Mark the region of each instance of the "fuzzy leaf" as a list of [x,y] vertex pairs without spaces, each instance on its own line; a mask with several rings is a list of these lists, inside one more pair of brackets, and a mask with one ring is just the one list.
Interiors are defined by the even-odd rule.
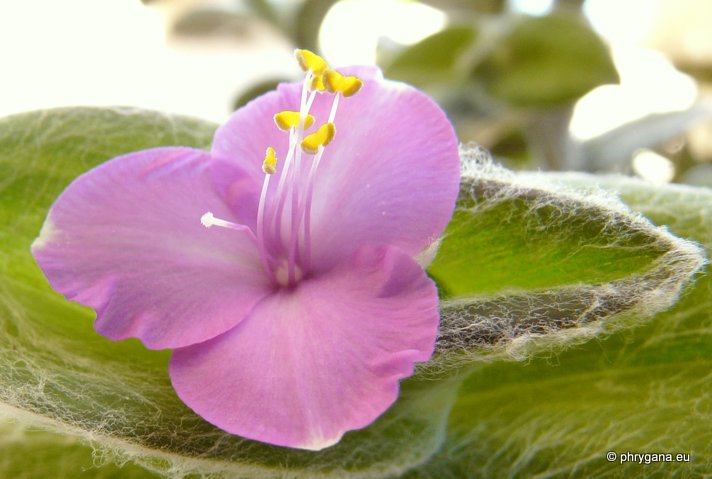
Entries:
[[547,175],[515,174],[493,165],[484,151],[476,148],[465,148],[461,153],[464,165],[460,196],[455,214],[443,237],[438,254],[428,271],[437,279],[445,299],[441,304],[441,324],[436,359],[422,368],[439,373],[447,372],[451,367],[505,358],[527,359],[541,349],[558,350],[629,327],[664,310],[674,303],[683,287],[704,264],[705,256],[699,246],[674,236],[631,211],[617,199],[600,191],[583,191],[549,181]]
[[93,456],[91,448],[81,443],[79,439],[70,436],[30,429],[17,422],[6,419],[0,419],[0,476],[5,478],[20,479],[36,479],[41,478],[64,479],[149,479],[157,477],[147,470],[131,464],[117,465],[107,462],[99,456]]
[[[712,280],[708,269],[685,293],[674,307],[656,316],[645,326],[556,355],[542,355],[525,364],[499,362],[475,371],[464,384],[450,418],[449,434],[445,446],[427,465],[408,475],[410,479],[434,478],[453,479],[464,477],[704,477],[712,468],[712,305]],[[658,224],[667,225],[672,232],[696,240],[712,253],[712,190],[675,185],[657,186],[624,177],[597,178],[587,175],[549,175],[522,177],[525,183],[540,182],[585,188],[598,194],[601,187],[619,194],[630,207],[645,214]],[[620,463],[620,455],[624,452],[690,454],[691,462]],[[619,456],[610,463],[605,456],[610,450]]]
[[[483,163],[476,167],[480,180],[465,179],[459,213],[442,245],[442,256],[432,268],[443,288],[457,295],[443,304],[443,333],[439,341],[439,356],[413,379],[404,383],[398,403],[368,429],[347,434],[340,444],[319,453],[289,450],[248,441],[221,431],[204,422],[179,401],[170,385],[167,372],[168,352],[147,351],[135,340],[111,343],[92,331],[93,312],[66,301],[51,290],[28,250],[38,232],[49,206],[68,183],[87,169],[119,154],[159,145],[209,146],[215,125],[195,120],[127,109],[66,109],[17,115],[0,121],[0,219],[7,227],[0,232],[0,410],[24,423],[89,442],[101,456],[122,464],[128,460],[167,477],[201,473],[213,477],[390,477],[423,464],[437,451],[445,437],[448,414],[462,377],[460,370],[500,358],[530,357],[542,343],[557,350],[609,330],[620,329],[670,304],[685,281],[703,261],[695,247],[647,224],[613,201],[606,203],[550,186],[524,187],[520,176],[506,174]],[[466,277],[451,251],[467,252],[474,263]],[[500,242],[508,242],[523,259],[506,258]],[[538,255],[526,255],[526,242],[537,245]],[[493,320],[503,318],[505,327],[492,333]],[[562,214],[537,214],[553,204]],[[627,304],[615,288],[628,293],[634,302]],[[528,231],[529,238],[510,239],[520,230]],[[473,235],[489,235],[489,240],[471,239]],[[419,380],[436,375],[437,381]]]

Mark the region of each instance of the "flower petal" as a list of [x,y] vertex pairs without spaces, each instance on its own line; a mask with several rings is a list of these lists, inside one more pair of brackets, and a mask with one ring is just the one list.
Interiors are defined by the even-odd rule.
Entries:
[[427,360],[432,354],[438,324],[437,292],[433,283],[410,257],[396,248],[363,248],[323,276],[301,282],[294,290],[281,290],[258,304],[246,320],[230,331],[210,341],[174,351],[170,365],[172,383],[180,398],[206,420],[227,431],[245,437],[283,446],[317,450],[336,443],[346,431],[365,427],[386,410],[398,397],[398,380],[412,374],[414,362]]
[[185,346],[209,339],[235,326],[270,289],[260,263],[252,231],[202,227],[200,219],[203,213],[210,210],[218,217],[233,219],[230,211],[213,187],[209,154],[188,148],[158,148],[118,157],[79,177],[62,194],[51,209],[41,233],[32,246],[32,252],[54,289],[62,293],[69,299],[93,308],[97,311],[96,330],[113,341],[137,336],[149,348],[158,349]]
[[315,261],[329,264],[333,259],[366,244],[390,244],[414,255],[438,238],[451,218],[458,192],[460,166],[456,136],[444,112],[429,98],[415,89],[399,83],[369,81],[356,96],[341,100],[335,120],[337,131],[334,141],[326,148],[315,185],[312,238]]
[[[451,217],[457,195],[460,171],[457,141],[454,131],[445,114],[432,100],[417,90],[402,83],[382,80],[379,70],[353,67],[338,70],[346,75],[360,75],[364,80],[364,87],[353,97],[341,98],[335,120],[336,136],[325,150],[316,181],[312,218],[313,258],[319,270],[325,270],[363,245],[391,244],[414,255],[437,239]],[[277,91],[264,95],[236,112],[216,133],[213,148],[213,155],[239,163],[247,172],[254,197],[258,194],[262,179],[260,166],[266,146],[274,146],[279,158],[285,158],[288,147],[288,135],[277,133],[271,117],[278,111],[297,109],[299,104],[300,84],[282,84]],[[331,94],[318,94],[311,111],[318,126],[327,120],[333,98]],[[245,209],[247,202],[232,200],[238,216],[254,217],[254,206]]]

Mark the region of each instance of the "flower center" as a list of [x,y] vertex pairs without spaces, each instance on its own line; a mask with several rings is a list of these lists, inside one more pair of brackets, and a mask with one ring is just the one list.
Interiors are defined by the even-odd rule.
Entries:
[[[347,77],[329,68],[325,60],[308,50],[296,50],[295,55],[301,67],[305,72],[298,111],[284,111],[276,113],[274,120],[279,129],[289,134],[289,145],[276,188],[270,188],[270,179],[278,170],[278,160],[276,150],[268,145],[261,169],[265,174],[258,206],[255,236],[264,269],[274,284],[280,287],[292,287],[310,272],[312,251],[311,236],[311,211],[317,170],[324,157],[325,148],[333,139],[336,133],[335,120],[340,96],[349,97],[358,92],[362,85],[361,79],[351,76]],[[309,113],[317,94],[328,93],[334,96],[328,119],[311,134],[305,133],[315,124],[316,118]],[[200,220],[205,227],[218,226],[241,230],[247,227],[216,218],[209,211]]]

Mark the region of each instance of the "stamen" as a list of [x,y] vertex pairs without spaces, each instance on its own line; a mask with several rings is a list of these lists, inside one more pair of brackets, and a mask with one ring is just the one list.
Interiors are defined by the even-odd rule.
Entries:
[[333,140],[336,131],[333,123],[329,122],[323,125],[314,133],[309,135],[302,140],[301,147],[304,152],[312,155],[317,154],[319,148],[328,145]]
[[323,74],[321,75],[315,75],[310,84],[310,90],[315,91],[321,92],[325,91],[326,88],[324,82],[324,78]]
[[316,156],[313,161],[308,175],[304,206],[303,210],[304,226],[304,266],[307,271],[310,267],[311,257],[311,249],[310,245],[311,241],[311,226],[310,222],[311,216],[311,207],[313,194],[315,174],[322,159],[324,148],[320,146]]
[[310,111],[315,98],[317,93],[316,91],[312,91],[307,101],[306,106],[306,111]]
[[316,76],[321,75],[328,66],[328,63],[320,56],[306,49],[298,49],[293,53],[303,71],[311,71]]
[[[287,132],[299,125],[301,118],[300,112],[290,111],[282,111],[274,116],[275,123],[279,129]],[[307,114],[304,119],[304,128],[307,129],[313,125],[315,119],[313,115]]]
[[281,238],[281,217],[284,205],[285,197],[285,190],[287,183],[287,179],[291,171],[291,165],[293,161],[294,154],[297,138],[296,128],[290,134],[289,150],[280,176],[275,196],[276,207],[270,221],[274,221],[274,233],[276,238]]
[[[311,208],[315,178],[315,175],[323,156],[324,147],[320,146],[311,166],[308,176],[303,210],[304,226],[304,250],[303,265],[307,271],[310,267],[311,259],[311,249],[310,245],[311,241],[311,227],[310,223],[311,213]],[[340,94],[334,96],[330,112],[328,124],[334,124],[336,114],[339,102]]]
[[[275,189],[268,188],[270,179],[277,169],[277,158],[273,148],[268,148],[262,166],[265,176],[257,213],[256,238],[265,269],[275,285],[293,287],[309,270],[310,256],[311,214],[316,174],[322,160],[325,148],[334,139],[336,131],[334,120],[341,96],[347,97],[357,93],[362,86],[362,81],[354,76],[347,77],[334,70],[330,70],[324,59],[308,50],[295,50],[295,56],[306,74],[303,82],[298,112],[289,110],[278,112],[273,118],[278,128],[290,134],[288,151],[279,175],[279,183]],[[315,117],[309,113],[318,93],[326,91],[335,93],[327,121],[311,134],[305,136],[305,130],[315,124]],[[302,157],[304,153],[314,155],[309,166],[303,163]],[[210,216],[205,218],[204,225],[219,224]],[[289,218],[284,218],[286,206],[290,201]],[[267,210],[267,194],[273,195]],[[281,235],[285,228],[286,238]]]
[[298,178],[301,173],[301,151],[297,151],[295,161],[295,166],[292,179],[291,204],[290,233],[288,248],[288,284],[293,285],[296,281],[296,254],[298,234],[298,228],[300,219],[300,214],[298,206],[299,200]]
[[262,168],[265,175],[258,205],[257,221],[256,226],[256,234],[257,244],[263,267],[265,271],[272,281],[276,280],[268,259],[268,256],[265,244],[265,223],[264,219],[266,203],[266,197],[269,187],[270,180],[272,176],[276,171],[277,158],[274,148],[268,146]]
[[[296,127],[290,131],[290,139],[288,155],[285,161],[285,165],[280,177],[275,196],[276,200],[276,206],[272,219],[274,222],[274,233],[276,238],[281,238],[281,224],[282,214],[286,198],[285,187],[290,170],[290,167],[293,159],[297,144],[303,133],[303,128]],[[303,83],[300,101],[300,118],[306,118],[308,114],[309,108],[307,105],[307,94],[308,90],[307,86],[312,76],[309,70]]]
[[308,86],[309,86],[312,79],[314,75],[312,71],[308,71],[305,78],[303,82],[302,90],[300,98],[300,115],[305,116],[307,115],[309,110],[306,109],[307,103],[307,94],[309,90]]
[[[301,174],[301,165],[302,149],[297,149],[295,144],[295,167],[292,178],[292,196],[290,226],[290,236],[288,246],[288,261],[287,265],[288,279],[289,285],[294,284],[298,280],[297,275],[297,270],[296,259],[299,228],[302,214],[299,208],[299,196],[300,192],[298,187],[300,183],[298,179]],[[316,91],[312,92],[306,102],[304,102],[305,93],[305,89],[302,90],[302,102],[300,106],[300,111],[302,116],[307,115],[316,96]],[[297,131],[297,140],[303,136],[304,129],[300,127]],[[309,72],[304,82],[304,86],[309,85],[310,75]]]
[[272,147],[268,147],[266,151],[265,159],[264,159],[262,167],[263,172],[268,175],[273,175],[276,171],[276,166],[277,160],[275,151]]
[[328,121],[328,123],[334,124],[336,112],[338,107],[339,101],[340,96],[336,94],[333,100]]
[[358,77],[352,76],[344,76],[335,70],[330,69],[326,69],[323,74],[323,82],[326,89],[327,90],[332,93],[339,93],[346,97],[352,96],[358,92],[362,86],[362,82]]

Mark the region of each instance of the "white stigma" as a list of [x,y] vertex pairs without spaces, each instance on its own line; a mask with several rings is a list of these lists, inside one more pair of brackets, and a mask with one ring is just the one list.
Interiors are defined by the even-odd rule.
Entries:
[[207,228],[209,228],[214,225],[214,216],[212,212],[206,212],[201,218],[200,220],[203,226]]
[[237,230],[241,230],[250,229],[243,225],[228,221],[215,217],[212,212],[207,212],[202,215],[200,219],[201,223],[204,227],[209,228],[213,226],[218,226],[231,229]]

